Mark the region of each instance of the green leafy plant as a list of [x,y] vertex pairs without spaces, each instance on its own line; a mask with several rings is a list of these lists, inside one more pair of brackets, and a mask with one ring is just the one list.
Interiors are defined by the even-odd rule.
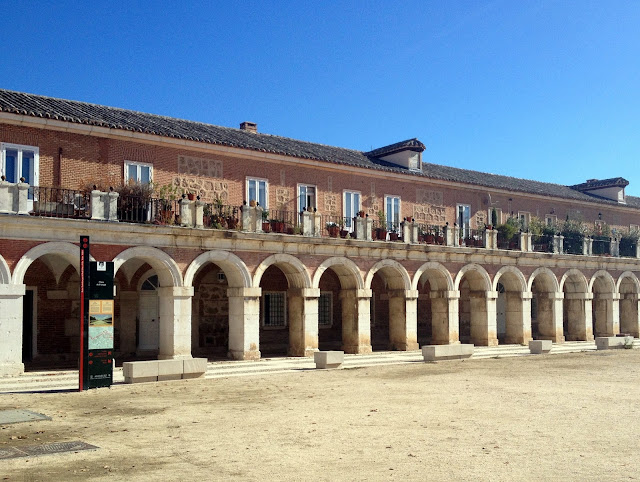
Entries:
[[498,226],[497,228],[498,232],[503,239],[509,241],[513,239],[514,237],[520,230],[521,225],[518,219],[514,217],[509,217],[505,223]]

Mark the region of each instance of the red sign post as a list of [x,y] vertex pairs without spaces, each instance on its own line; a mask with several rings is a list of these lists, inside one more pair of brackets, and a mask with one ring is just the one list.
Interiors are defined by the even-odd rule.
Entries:
[[79,391],[87,390],[87,361],[85,355],[88,339],[88,323],[89,301],[89,267],[90,255],[89,236],[81,236],[80,239],[80,328],[80,348],[79,371]]

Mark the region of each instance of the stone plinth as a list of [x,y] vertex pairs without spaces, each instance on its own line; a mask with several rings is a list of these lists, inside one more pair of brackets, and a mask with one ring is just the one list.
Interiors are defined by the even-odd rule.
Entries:
[[319,351],[314,353],[314,360],[317,369],[322,369],[339,368],[342,366],[344,359],[344,351]]
[[629,336],[621,337],[596,337],[595,341],[596,343],[597,350],[601,350],[614,349],[624,348],[630,345],[632,346],[633,338]]
[[529,348],[531,354],[538,354],[549,353],[552,347],[552,340],[530,340],[528,344]]
[[434,361],[443,360],[462,359],[472,357],[474,349],[474,344],[453,344],[451,345],[426,345],[422,347],[422,352],[424,361]]

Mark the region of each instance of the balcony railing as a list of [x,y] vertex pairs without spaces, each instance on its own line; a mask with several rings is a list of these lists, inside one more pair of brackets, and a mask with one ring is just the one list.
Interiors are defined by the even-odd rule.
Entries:
[[594,237],[592,241],[592,255],[610,255],[611,251],[610,252],[611,239],[603,237]]
[[62,218],[90,218],[90,194],[85,191],[66,189],[55,187],[49,187],[31,186],[28,190],[28,198],[32,203],[31,215],[40,216]]
[[532,235],[532,245],[533,251],[537,252],[541,252],[552,253],[554,249],[554,239],[553,235]]
[[444,230],[442,226],[431,225],[423,224],[418,224],[418,230],[419,234],[418,237],[418,241],[422,243],[423,242],[427,244],[438,245],[445,245],[445,239]]
[[464,235],[459,238],[459,243],[461,246],[472,247],[484,247],[484,231],[477,229],[466,229]]
[[168,200],[153,198],[147,198],[136,196],[120,196],[118,199],[117,213],[118,221],[134,223],[147,223],[167,225],[180,224],[180,211],[179,200]]
[[579,235],[570,234],[566,233],[568,234],[564,234],[563,249],[564,254],[583,255],[583,243],[584,237]]
[[619,247],[619,257],[636,257],[637,249],[637,243],[634,239],[628,238],[620,238]]
[[218,203],[206,203],[203,208],[203,224],[204,228],[234,230],[241,229],[241,223],[240,208],[236,206],[225,205]]
[[497,245],[498,249],[513,250],[521,250],[520,241],[520,235],[519,233],[513,236],[512,238],[508,239],[501,235],[501,234],[498,230],[497,239]]

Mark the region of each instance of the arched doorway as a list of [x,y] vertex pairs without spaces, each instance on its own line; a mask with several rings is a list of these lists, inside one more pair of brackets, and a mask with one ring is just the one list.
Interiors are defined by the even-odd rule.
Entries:
[[440,264],[433,262],[429,262],[419,268],[414,278],[413,287],[418,290],[417,319],[417,337],[420,346],[428,344],[442,344],[459,343],[458,332],[458,292],[453,290],[453,281],[449,272]]
[[592,305],[592,332],[594,337],[603,336],[613,336],[619,333],[619,320],[614,317],[614,313],[618,313],[618,297],[615,291],[615,282],[609,273],[605,271],[600,271],[595,273],[592,279],[591,291],[593,296]]
[[504,267],[499,270],[495,277],[494,285],[497,293],[496,310],[497,337],[500,343],[509,344],[526,344],[531,338],[531,295],[526,290],[526,282],[524,277],[518,269],[511,267]]
[[620,297],[619,307],[620,327],[620,333],[624,334],[628,334],[636,338],[640,337],[639,329],[640,325],[638,305],[639,281],[633,273],[627,272],[620,276],[618,290]]
[[588,341],[593,340],[593,336],[591,318],[591,294],[587,292],[587,281],[583,274],[577,270],[570,270],[563,275],[560,285],[564,294],[563,313],[563,333],[566,341]]
[[456,278],[456,285],[460,293],[459,310],[459,334],[461,343],[470,343],[481,346],[494,346],[498,345],[496,321],[496,302],[497,294],[490,289],[491,285],[488,275],[484,269],[478,265],[467,265],[461,269]]
[[531,315],[532,339],[552,340],[554,342],[560,343],[564,341],[562,325],[562,310],[563,294],[558,291],[558,283],[554,273],[545,268],[539,268],[531,274],[530,285],[530,290],[532,294],[531,307]]

